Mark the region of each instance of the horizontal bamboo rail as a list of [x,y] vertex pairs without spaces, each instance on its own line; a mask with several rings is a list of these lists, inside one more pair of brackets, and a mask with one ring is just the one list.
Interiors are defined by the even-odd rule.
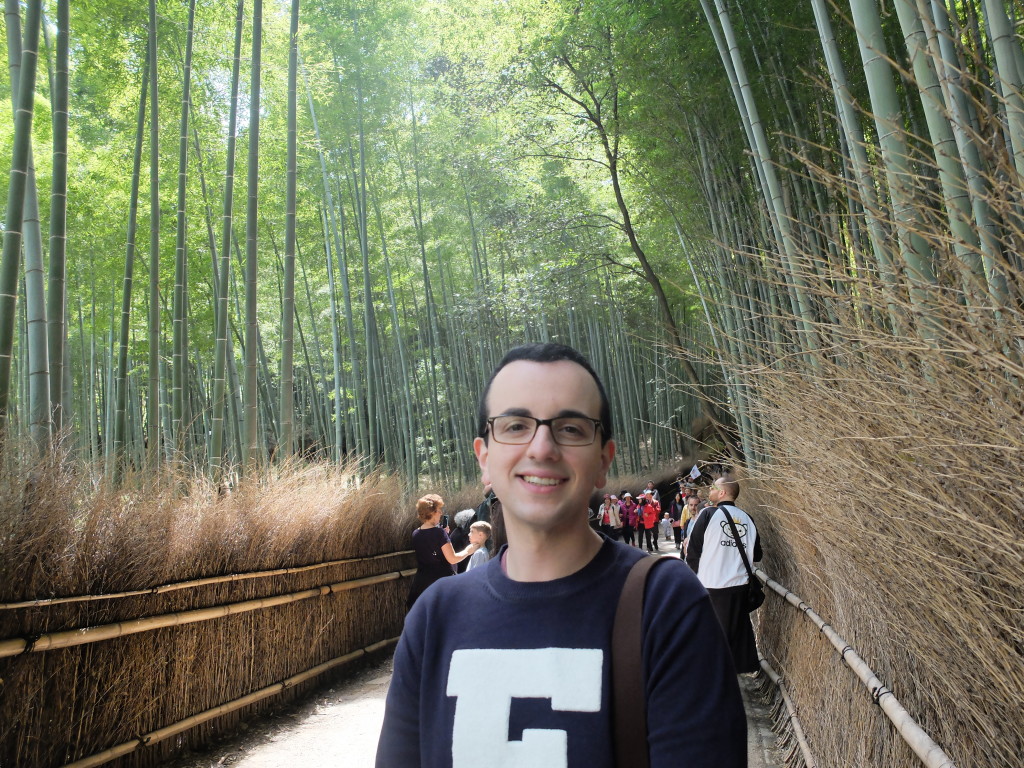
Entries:
[[779,691],[787,712],[793,734],[801,752],[806,768],[816,768],[817,764],[812,753],[804,731],[797,715],[795,707],[781,678],[762,656],[759,660],[762,669]]
[[357,558],[352,558],[336,560],[302,566],[297,566],[270,570],[231,574],[170,583],[149,588],[112,593],[45,598],[9,603],[0,603],[0,610],[8,610],[47,606],[79,602],[86,602],[115,599],[163,593],[213,584],[242,581],[252,579],[307,572],[349,563],[370,561],[410,554],[415,550],[407,550]]
[[879,705],[904,740],[928,768],[956,768],[955,764],[900,703],[892,692],[875,674],[867,664],[837,632],[796,595],[779,583],[770,578],[764,570],[757,568],[754,573],[770,588],[803,613],[829,640],[840,653],[842,661],[849,666],[869,690],[875,703]]
[[32,638],[14,638],[0,641],[0,658],[33,652],[38,652],[87,644],[166,627],[177,626],[220,618],[296,602],[307,599],[350,590],[411,576],[415,574],[416,569],[409,569],[359,579],[344,581],[287,594],[232,603],[122,622],[45,634]]
[[104,764],[125,755],[183,732],[198,725],[225,715],[274,695],[326,672],[334,668],[397,643],[398,638],[390,638],[328,661],[303,672],[234,700],[189,717],[83,759],[67,764],[63,768],[90,768]]

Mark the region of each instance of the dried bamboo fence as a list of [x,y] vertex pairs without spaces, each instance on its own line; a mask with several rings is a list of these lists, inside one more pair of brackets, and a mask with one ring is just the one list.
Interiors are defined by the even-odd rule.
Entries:
[[[865,661],[833,627],[827,623],[808,605],[798,596],[773,579],[762,568],[756,568],[754,573],[763,583],[806,616],[839,652],[841,661],[851,669],[866,687],[873,702],[878,705],[896,729],[899,735],[920,759],[927,768],[957,768],[953,762],[896,698],[892,690],[879,679]],[[794,724],[794,731],[808,766],[814,765],[806,739],[798,720],[791,714]],[[788,709],[791,713],[795,710],[779,677],[765,660],[761,658],[761,666],[779,687]]]
[[219,501],[205,489],[152,488],[141,491],[91,494],[60,474],[27,484],[23,478],[0,478],[0,590],[0,767],[47,768],[69,765],[153,766],[236,730],[240,722],[302,696],[359,663],[388,652],[402,629],[408,580],[416,561],[407,548],[415,516],[393,477],[354,482],[337,471],[323,468],[265,480]]

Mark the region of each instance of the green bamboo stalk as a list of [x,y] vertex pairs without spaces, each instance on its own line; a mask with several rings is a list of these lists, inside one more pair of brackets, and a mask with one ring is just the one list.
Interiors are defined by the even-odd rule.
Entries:
[[259,439],[258,408],[258,323],[257,288],[258,266],[258,178],[262,31],[262,0],[254,0],[253,4],[251,65],[246,225],[245,274],[245,377],[243,401],[244,409],[243,468],[247,471],[252,470],[259,459],[262,443]]
[[342,306],[344,314],[353,401],[351,420],[354,420],[353,446],[357,455],[364,457],[368,455],[367,426],[365,422],[364,395],[357,337],[354,322],[354,314],[351,285],[348,268],[349,264],[347,226],[344,204],[339,191],[337,197],[337,211],[331,215],[330,221],[334,245],[334,254],[341,290]]
[[38,54],[38,47],[41,11],[41,0],[28,0],[21,60],[13,146],[2,254],[0,261],[0,442],[5,436],[9,417],[12,356],[17,317],[16,312],[23,220],[31,147],[31,136]]
[[65,402],[62,397],[64,370],[63,364],[67,336],[66,317],[66,253],[67,239],[66,226],[67,192],[69,61],[69,0],[57,0],[56,20],[57,24],[55,67],[55,85],[52,96],[53,142],[53,162],[50,219],[49,277],[47,295],[48,343],[50,389],[49,397],[54,432],[62,431]]
[[[314,130],[325,196],[326,217],[325,222],[325,249],[328,262],[330,280],[331,268],[332,241],[334,257],[338,262],[345,304],[345,316],[346,328],[349,339],[351,375],[357,404],[362,400],[358,360],[355,343],[355,333],[351,307],[351,298],[348,282],[344,240],[344,211],[341,206],[335,207],[333,189],[329,178],[320,130],[307,73],[303,67],[303,75],[306,88],[307,99]],[[364,433],[358,405],[355,410],[355,435],[351,434],[346,407],[339,397],[341,385],[340,364],[341,348],[339,335],[335,332],[335,382],[336,440],[338,461],[342,452],[341,445],[345,445],[347,451],[362,452]],[[337,220],[339,209],[342,217],[340,236]],[[331,286],[332,302],[336,300],[332,281]],[[337,316],[331,318],[337,331]],[[344,425],[344,439],[341,431]]]
[[1024,97],[1021,92],[1024,88],[1024,73],[1019,71],[1017,62],[1020,56],[1020,43],[1010,22],[1002,0],[984,0],[983,6],[986,16],[988,35],[995,60],[995,76],[999,85],[1007,117],[1007,130],[1013,163],[1019,178],[1024,176]]
[[914,172],[910,165],[910,156],[903,132],[902,113],[877,9],[873,0],[851,0],[851,9],[865,74],[892,207],[892,214],[899,243],[901,258],[907,271],[911,301],[924,317],[917,331],[926,339],[933,339],[939,335],[939,325],[928,308],[928,290],[936,281],[930,250],[919,233],[921,229],[919,208],[914,199]]
[[286,459],[293,454],[294,426],[294,397],[293,342],[295,306],[294,296],[295,274],[296,226],[297,85],[299,0],[293,0],[291,9],[289,48],[286,181],[286,200],[284,258],[284,279],[282,309],[282,339],[280,409],[281,431],[279,450],[282,459]]
[[[363,298],[366,369],[365,398],[367,437],[365,448],[372,462],[378,462],[382,450],[378,441],[380,384],[383,379],[381,356],[372,296],[372,280],[369,267],[368,216],[366,182],[366,155],[362,81],[362,59],[357,62],[355,79],[356,91],[356,114],[358,137],[358,171],[353,167],[353,204],[355,208],[358,239],[363,276]],[[353,6],[353,32],[355,39],[360,39],[357,13]],[[350,162],[354,166],[351,143],[349,149]]]
[[131,303],[136,242],[137,220],[143,137],[144,133],[149,70],[148,61],[143,73],[138,114],[129,207],[127,239],[121,310],[118,351],[118,370],[116,380],[116,411],[114,423],[113,456],[113,483],[119,485],[122,477],[127,429],[128,361]]
[[876,268],[885,286],[889,314],[888,318],[895,332],[902,336],[906,335],[905,324],[894,300],[899,294],[897,276],[887,243],[886,223],[880,214],[875,182],[865,149],[866,143],[846,74],[824,0],[811,0],[815,18],[836,103],[839,118],[860,201],[864,211],[869,239],[875,259]]
[[322,211],[325,253],[327,262],[328,282],[331,318],[333,371],[335,415],[335,447],[334,460],[340,463],[344,451],[352,451],[352,444],[347,440],[348,430],[344,428],[346,421],[344,415],[345,405],[343,401],[341,364],[342,354],[333,262],[331,255],[331,242],[328,231],[327,213]]
[[[30,145],[23,217],[23,247],[25,262],[25,309],[28,339],[28,400],[28,422],[33,443],[41,453],[49,446],[50,430],[49,379],[43,270],[43,252],[41,226],[33,153]],[[12,107],[16,107],[21,58],[20,27],[16,1],[13,10],[6,14],[10,27],[8,31],[8,57],[10,66],[12,93]]]
[[334,443],[333,431],[328,428],[330,421],[329,409],[320,394],[320,387],[326,387],[328,381],[322,348],[320,342],[320,333],[317,321],[317,313],[314,307],[308,276],[302,256],[300,241],[296,240],[298,262],[302,273],[305,294],[310,315],[311,334],[313,341],[319,386],[314,386],[313,391],[319,406],[319,421],[322,426],[322,435],[323,443],[329,455],[333,449]]
[[79,430],[80,439],[83,443],[81,447],[81,456],[90,464],[94,462],[95,441],[93,431],[93,422],[89,411],[94,398],[92,368],[89,364],[89,356],[86,350],[86,336],[84,330],[84,320],[81,294],[77,301],[78,318],[81,388],[83,395],[80,399]]
[[157,23],[156,0],[149,0],[149,24],[148,57],[150,92],[150,247],[147,338],[149,347],[148,368],[147,423],[148,467],[154,471],[161,462],[160,437],[161,402],[161,364],[160,359],[161,325],[159,276],[160,268],[160,239],[159,158],[159,130],[157,44],[158,27]]
[[927,125],[949,223],[953,237],[953,248],[962,277],[964,290],[974,303],[979,303],[979,290],[984,284],[984,273],[979,253],[980,245],[978,233],[972,226],[973,218],[959,149],[950,120],[950,109],[936,71],[936,61],[930,53],[923,22],[914,0],[895,0],[895,8],[902,29]]
[[[430,433],[434,435],[435,443],[439,443],[442,432],[438,394],[440,386],[437,377],[437,365],[436,354],[438,332],[434,298],[429,273],[426,249],[426,235],[423,223],[423,210],[421,181],[419,165],[418,122],[415,107],[410,99],[410,114],[413,144],[412,159],[416,193],[415,204],[412,213],[417,236],[423,280],[424,299],[427,322],[421,327],[426,336],[425,346],[429,358],[428,377],[428,389],[430,398],[431,426]],[[436,444],[438,459],[437,469],[443,477],[448,475],[444,452]]]
[[222,236],[219,263],[219,274],[216,284],[215,311],[215,360],[214,365],[210,452],[210,471],[215,480],[220,480],[223,472],[226,401],[225,392],[226,387],[225,372],[228,365],[228,288],[231,278],[231,252],[235,155],[237,126],[237,114],[244,0],[237,0],[228,133],[228,140],[222,218]]
[[924,6],[925,0],[918,0],[918,11],[923,20],[938,72],[938,76],[945,100],[949,107],[949,118],[962,162],[974,219],[974,226],[978,234],[985,280],[990,295],[997,307],[1007,307],[1010,298],[1006,275],[1001,266],[1002,255],[993,214],[989,203],[990,193],[985,177],[981,150],[976,139],[977,132],[972,123],[970,114],[971,104],[960,80],[959,62],[953,46],[948,14],[944,5],[937,0],[930,0],[931,16]]
[[816,364],[815,352],[819,347],[813,308],[800,262],[795,234],[783,202],[783,190],[772,161],[766,135],[737,44],[728,12],[720,0],[715,0],[716,14],[713,14],[707,0],[700,0],[710,26],[714,28],[716,15],[726,45],[719,50],[724,63],[728,57],[732,68],[727,67],[727,72],[735,81],[742,100],[739,104],[741,119],[748,124],[753,143],[751,149],[765,185],[765,200],[784,255],[784,262],[793,297],[793,303],[800,329],[799,347],[813,368]]
[[406,478],[410,480],[416,476],[415,453],[414,447],[416,443],[411,388],[408,379],[410,371],[401,324],[399,319],[387,242],[381,209],[377,195],[371,194],[381,246],[386,280],[390,318],[397,351],[400,380],[399,388],[402,396],[402,407],[399,421],[402,428],[398,431],[400,452],[405,458],[403,467]]
[[184,425],[187,421],[185,404],[188,398],[185,390],[188,380],[187,369],[188,331],[186,314],[187,288],[187,213],[188,137],[191,106],[191,79],[195,10],[196,0],[190,0],[186,33],[186,43],[183,67],[183,85],[179,135],[177,200],[176,209],[175,266],[173,293],[171,389],[172,405],[172,433],[175,449],[180,455],[184,455],[187,449]]

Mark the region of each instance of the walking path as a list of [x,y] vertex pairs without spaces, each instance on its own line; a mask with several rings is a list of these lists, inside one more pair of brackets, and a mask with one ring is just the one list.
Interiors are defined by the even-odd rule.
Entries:
[[[373,765],[384,709],[384,703],[391,675],[391,659],[360,670],[351,678],[330,688],[319,691],[310,698],[274,716],[263,717],[242,726],[241,734],[201,755],[191,755],[172,763],[170,768],[278,768],[292,766],[304,768],[367,768]],[[754,690],[755,680],[741,675],[740,681],[748,716],[748,762],[750,768],[780,768],[785,762],[777,747],[769,712]],[[679,557],[672,543],[660,541],[661,555]]]

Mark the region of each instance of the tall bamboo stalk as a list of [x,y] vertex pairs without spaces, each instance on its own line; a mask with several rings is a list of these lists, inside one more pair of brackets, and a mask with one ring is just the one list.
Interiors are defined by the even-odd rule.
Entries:
[[1021,53],[1020,43],[1006,13],[1004,3],[1000,0],[984,0],[984,7],[988,29],[988,33],[995,59],[995,73],[1002,95],[1007,118],[1007,129],[1013,162],[1019,178],[1024,176],[1024,96],[1021,91],[1024,86],[1024,72],[1019,71],[1018,63]]
[[934,338],[938,332],[937,322],[931,317],[927,305],[927,287],[936,282],[931,252],[921,236],[920,210],[914,201],[914,172],[910,164],[910,155],[904,136],[901,107],[894,83],[883,32],[874,0],[851,0],[851,9],[866,79],[892,207],[892,213],[899,244],[901,257],[909,277],[910,298],[924,318],[918,331],[928,338]]
[[345,420],[343,416],[344,406],[342,395],[342,383],[341,364],[342,356],[340,336],[340,325],[337,304],[333,263],[331,255],[331,242],[328,231],[327,213],[322,211],[323,232],[328,278],[328,284],[331,319],[335,425],[334,458],[336,462],[341,462],[343,451],[352,450],[351,442],[347,442],[344,427]]
[[63,397],[64,358],[67,335],[66,318],[66,256],[67,168],[69,69],[69,39],[70,27],[69,0],[57,0],[56,20],[57,24],[55,67],[55,80],[52,98],[53,138],[53,161],[50,224],[49,276],[47,294],[47,306],[50,404],[53,428],[58,434],[62,429],[65,404]]
[[724,37],[724,46],[720,46],[722,61],[732,64],[726,68],[730,78],[735,80],[735,89],[740,97],[737,107],[753,141],[751,148],[764,185],[765,201],[783,254],[795,312],[800,325],[799,346],[813,366],[814,353],[819,347],[812,303],[808,294],[793,228],[784,205],[782,188],[768,146],[767,138],[733,30],[729,14],[721,0],[715,0],[715,13],[713,14],[707,0],[700,0],[710,26],[718,24]]
[[923,20],[933,52],[944,97],[949,109],[949,119],[963,164],[963,168],[978,237],[986,284],[992,299],[997,307],[1004,307],[1010,301],[1009,290],[1005,272],[1001,265],[1002,257],[995,218],[990,203],[991,194],[986,179],[976,130],[971,117],[972,103],[961,81],[963,75],[955,49],[947,11],[944,4],[936,0],[930,0],[930,15],[925,7],[926,0],[918,0],[918,11]]
[[187,394],[186,389],[188,381],[187,370],[188,330],[186,314],[187,290],[187,213],[188,137],[191,108],[191,85],[195,0],[190,0],[186,33],[186,43],[183,67],[183,85],[179,137],[177,198],[176,213],[175,266],[173,297],[172,336],[172,429],[175,450],[180,454],[187,450],[184,425],[188,422],[186,411]]
[[949,116],[950,110],[936,72],[936,61],[929,51],[923,23],[914,0],[895,0],[895,6],[907,47],[923,112],[925,117],[933,153],[938,171],[946,213],[953,238],[953,247],[958,266],[963,275],[963,286],[971,301],[977,304],[980,300],[979,293],[984,286],[984,275],[979,253],[980,245],[978,232],[972,226],[973,218],[961,158]]
[[225,392],[226,388],[225,373],[228,361],[228,293],[230,280],[234,176],[237,123],[237,114],[243,20],[244,0],[237,0],[228,129],[228,140],[222,215],[222,234],[215,302],[215,349],[210,450],[210,470],[216,479],[220,479],[224,456],[224,442],[226,403]]
[[282,458],[290,457],[293,451],[294,393],[293,362],[293,335],[295,308],[294,295],[295,282],[297,145],[297,88],[299,0],[292,0],[291,9],[289,48],[286,183],[286,199],[283,292],[282,302],[280,419],[281,427],[279,450]]
[[116,411],[114,421],[113,458],[113,479],[115,484],[119,484],[125,460],[125,443],[127,431],[128,361],[131,303],[136,241],[138,204],[143,138],[144,133],[149,70],[148,65],[143,68],[143,73],[138,114],[129,206],[127,237],[118,349],[118,367],[116,379]]
[[148,366],[147,427],[148,465],[154,470],[161,462],[160,434],[161,404],[161,385],[160,336],[161,332],[159,275],[160,269],[159,130],[157,44],[158,27],[157,23],[156,0],[149,0],[149,26],[148,57],[150,92],[150,246],[148,308],[148,343],[149,347]]
[[867,229],[877,268],[887,292],[887,301],[889,308],[889,321],[896,332],[906,336],[906,326],[896,305],[895,299],[899,292],[897,276],[887,242],[886,222],[881,213],[876,192],[876,185],[867,156],[863,129],[855,109],[854,101],[832,28],[825,0],[812,0],[812,5],[838,110],[840,124],[845,136],[845,144],[866,220]]
[[27,4],[15,116],[15,125],[2,254],[0,261],[0,440],[4,439],[9,419],[13,343],[17,321],[16,310],[24,209],[31,150],[31,136],[37,66],[41,11],[41,0],[29,0]]
[[[43,251],[40,214],[33,153],[30,143],[24,207],[22,218],[22,242],[25,261],[25,314],[27,326],[28,422],[32,439],[38,450],[43,451],[49,446],[50,431],[49,378],[43,268]],[[6,14],[10,27],[8,33],[9,46],[8,57],[10,66],[12,93],[12,106],[16,107],[21,58],[20,22],[16,1],[11,12]]]
[[249,471],[259,459],[260,449],[258,414],[258,346],[257,293],[258,259],[257,241],[258,233],[258,180],[262,30],[262,0],[254,0],[253,5],[249,127],[248,144],[245,273],[245,377],[243,400],[244,414],[243,467]]

